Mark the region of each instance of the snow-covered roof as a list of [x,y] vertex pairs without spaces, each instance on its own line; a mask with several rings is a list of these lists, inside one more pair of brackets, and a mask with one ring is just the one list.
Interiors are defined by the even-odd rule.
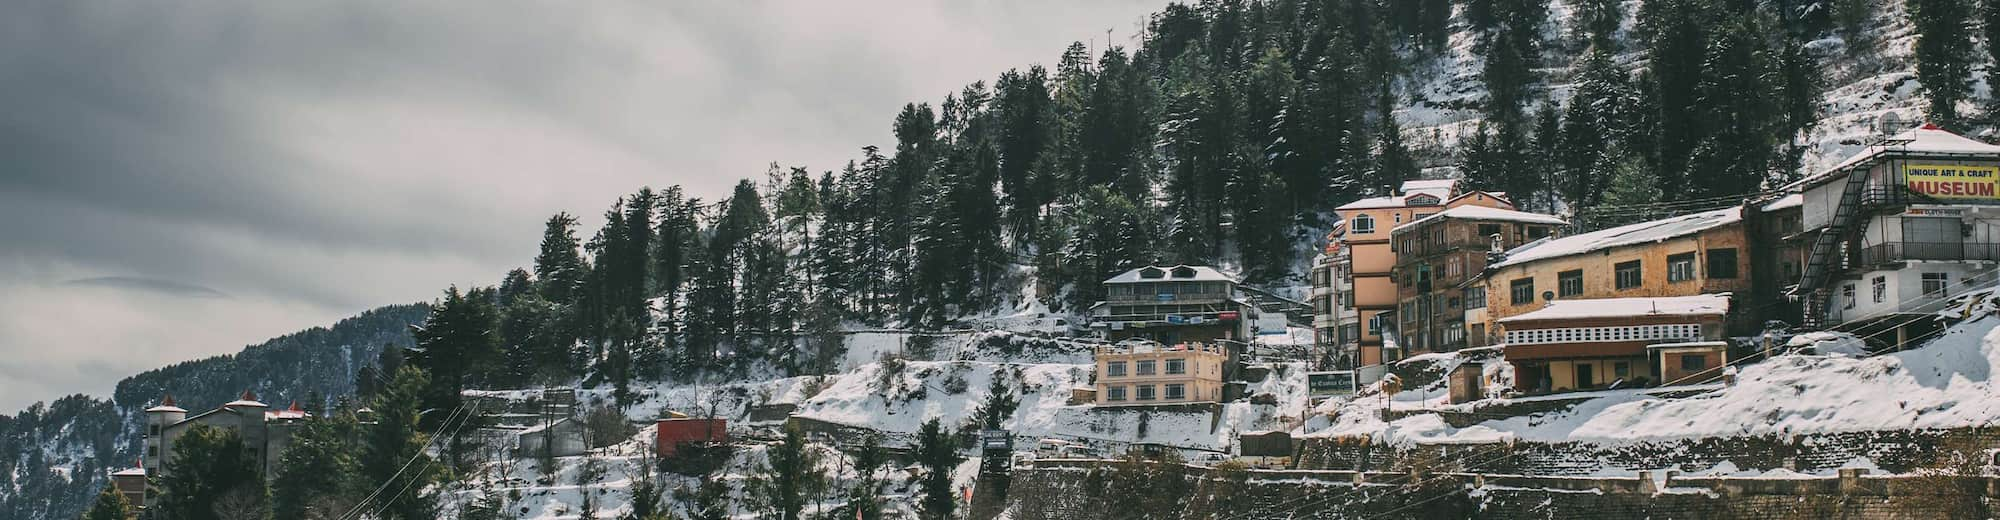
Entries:
[[1173,266],[1146,266],[1130,270],[1108,279],[1103,283],[1128,283],[1166,281],[1217,281],[1238,282],[1235,278],[1211,267],[1201,266],[1177,265]]
[[1472,220],[1501,221],[1563,225],[1567,222],[1557,216],[1481,206],[1466,205],[1452,208],[1396,226],[1391,232],[1437,219],[1454,218]]
[[175,400],[171,394],[165,394],[159,405],[146,409],[145,412],[150,413],[160,412],[179,413],[186,413],[187,410],[176,406]]
[[1934,124],[1928,124],[1891,136],[1881,145],[1871,146],[1828,169],[1801,182],[1810,185],[1817,185],[1819,181],[1831,177],[1838,172],[1870,160],[1884,153],[1951,155],[1982,155],[2000,158],[2000,146],[1990,144],[1964,137],[1941,128]]
[[1498,268],[1540,260],[1584,253],[1610,248],[1665,240],[1695,233],[1741,221],[1741,207],[1731,207],[1722,209],[1623,226],[1550,240],[1522,247],[1510,252],[1505,260],[1490,266]]
[[1647,316],[1698,316],[1727,314],[1730,293],[1717,293],[1672,297],[1647,297],[1559,300],[1550,301],[1543,309],[1497,320],[1501,323],[1542,320],[1608,318]]
[[1337,207],[1336,210],[1374,209],[1408,206],[1408,197],[1425,195],[1437,198],[1439,205],[1452,198],[1457,190],[1459,179],[1437,179],[1435,180],[1417,180],[1403,181],[1397,195],[1365,198]]
[[1770,212],[1803,206],[1804,202],[1803,193],[1793,193],[1764,204],[1760,209],[1765,212]]
[[536,424],[518,432],[517,435],[527,435],[538,434],[546,430],[569,422],[569,418],[561,418],[554,421],[540,424]]
[[251,391],[246,389],[237,400],[224,404],[223,408],[240,407],[251,407],[268,408],[268,405],[257,400],[256,395]]
[[143,468],[136,467],[124,469],[110,474],[115,477],[120,476],[142,476],[146,475],[146,472]]

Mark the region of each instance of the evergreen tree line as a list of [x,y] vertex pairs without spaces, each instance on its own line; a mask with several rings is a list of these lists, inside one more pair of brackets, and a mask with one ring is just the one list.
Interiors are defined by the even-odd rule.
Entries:
[[[743,180],[721,201],[702,201],[677,188],[639,190],[612,203],[587,241],[573,214],[548,218],[532,269],[514,270],[496,287],[449,292],[420,336],[436,336],[418,355],[434,377],[433,405],[452,408],[454,390],[584,380],[626,388],[630,382],[763,365],[797,374],[823,372],[840,352],[842,323],[929,328],[1032,297],[1060,311],[1079,312],[1101,296],[1100,279],[1149,262],[1238,265],[1250,283],[1295,283],[1311,235],[1330,226],[1330,208],[1358,197],[1384,195],[1427,165],[1455,167],[1472,188],[1505,192],[1527,209],[1571,213],[1588,226],[1722,204],[1796,178],[1825,81],[1807,41],[1863,33],[1877,6],[1855,1],[1646,0],[1631,14],[1616,0],[1579,0],[1568,26],[1552,29],[1546,1],[1461,0],[1456,20],[1451,2],[1360,0],[1217,0],[1170,6],[1151,17],[1136,49],[1072,44],[1050,69],[1034,65],[966,86],[937,104],[908,103],[892,118],[894,148],[865,147],[856,159],[831,172],[773,165],[761,180]],[[1411,97],[1412,73],[1444,61],[1451,31],[1475,36],[1484,94],[1455,151],[1408,144],[1396,118],[1400,107],[1436,102]],[[1923,51],[1934,33],[1970,34],[1970,0],[1911,0],[1921,64],[1941,60]],[[1935,2],[1966,10],[1953,27],[1931,30]],[[1936,99],[1948,96],[1947,82],[1921,79]],[[1962,40],[1953,56],[1974,61]]]

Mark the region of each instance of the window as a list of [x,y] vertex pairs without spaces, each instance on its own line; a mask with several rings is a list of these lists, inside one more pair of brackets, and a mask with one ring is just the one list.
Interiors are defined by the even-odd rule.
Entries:
[[1185,384],[1169,384],[1165,386],[1165,399],[1174,400],[1183,399],[1187,398]]
[[1707,279],[1735,279],[1738,275],[1737,249],[1732,248],[1707,249]]
[[1945,296],[1948,285],[1948,273],[1922,273],[1921,277],[1922,289],[1926,296]]
[[1872,301],[1875,303],[1883,303],[1886,299],[1886,276],[1876,276],[1871,279],[1871,287]]
[[1613,369],[1614,377],[1618,379],[1623,379],[1629,377],[1630,370],[1629,363],[1621,361],[1619,362],[1614,362]]
[[1167,374],[1173,375],[1186,374],[1186,363],[1184,359],[1170,359],[1165,361],[1165,369]]
[[1560,297],[1573,297],[1583,294],[1583,270],[1572,270],[1558,273],[1558,292]]
[[160,434],[160,425],[154,424],[149,426],[148,432],[148,436],[153,437],[158,437]]
[[1854,309],[1856,301],[1856,289],[1854,284],[1845,284],[1842,289],[1842,295],[1844,302],[1843,309]]
[[1153,360],[1142,360],[1136,362],[1136,375],[1145,376],[1156,375],[1156,366],[1157,362]]
[[1122,361],[1111,361],[1106,363],[1106,377],[1121,377],[1126,375],[1126,362]]
[[147,451],[147,457],[158,457],[158,446],[148,446]]
[[1352,225],[1353,231],[1358,234],[1369,234],[1375,232],[1375,224],[1374,219],[1371,215],[1363,214],[1354,217]]
[[1512,305],[1523,305],[1532,303],[1534,295],[1534,290],[1533,277],[1512,280],[1510,283],[1510,301]]
[[1671,255],[1667,258],[1668,268],[1668,282],[1679,282],[1692,280],[1696,278],[1695,253],[1686,253]]
[[1465,290],[1465,300],[1467,309],[1477,309],[1486,307],[1486,291],[1484,287],[1472,287]]
[[1550,234],[1549,228],[1541,226],[1531,226],[1527,228],[1527,240],[1537,240],[1549,236]]
[[1139,385],[1137,388],[1137,400],[1152,400],[1156,399],[1156,385]]
[[1123,401],[1127,399],[1127,387],[1123,386],[1111,386],[1107,388],[1106,401]]
[[1705,359],[1705,355],[1697,354],[1683,354],[1680,358],[1680,366],[1683,371],[1697,372],[1702,371],[1707,369],[1707,364]]
[[1478,236],[1483,240],[1490,240],[1493,235],[1501,234],[1502,228],[1498,223],[1483,223],[1478,225]]
[[1383,328],[1384,319],[1382,314],[1374,314],[1367,321],[1367,335],[1380,336]]
[[[1963,241],[1963,223],[1958,217],[1950,218],[1902,218],[1904,240],[1911,245],[1906,245],[1906,249],[1935,249],[1941,245],[1957,245]],[[1914,244],[1924,244],[1918,247]]]
[[1638,287],[1642,284],[1642,277],[1641,262],[1636,260],[1616,264],[1614,267],[1615,271],[1615,285],[1617,289],[1628,289]]

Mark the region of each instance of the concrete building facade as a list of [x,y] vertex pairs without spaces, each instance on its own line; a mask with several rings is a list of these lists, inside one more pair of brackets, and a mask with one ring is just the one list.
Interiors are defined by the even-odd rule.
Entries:
[[1157,405],[1209,402],[1223,401],[1223,385],[1231,358],[1229,349],[1214,343],[1187,343],[1171,345],[1139,344],[1130,344],[1098,347],[1095,353],[1096,377],[1096,404],[1100,406]]
[[[1552,236],[1567,222],[1556,216],[1469,205],[1456,207],[1398,226],[1392,232],[1392,247],[1397,257],[1394,278],[1398,283],[1397,327],[1407,353],[1448,352],[1471,346],[1483,346],[1488,324],[1466,321],[1466,286],[1484,271],[1493,253]],[[1473,290],[1475,296],[1484,296],[1484,290]]]
[[1935,329],[1927,318],[1957,294],[1992,283],[2000,260],[2000,147],[1959,136],[1931,124],[1885,138],[1825,172],[1810,177],[1795,186],[1802,198],[1802,225],[1812,242],[1794,293],[1805,302],[1803,321],[1810,327],[1830,326],[1877,338],[1877,344],[1900,344],[1919,339]]
[[1253,325],[1259,311],[1244,300],[1238,290],[1239,280],[1211,267],[1177,265],[1173,266],[1149,266],[1133,269],[1105,281],[1106,300],[1091,306],[1091,326],[1103,337],[1115,342],[1130,339],[1144,339],[1166,344],[1189,342],[1247,342],[1256,334]]
[[1477,206],[1512,210],[1514,205],[1503,194],[1461,190],[1456,179],[1406,181],[1394,195],[1364,199],[1337,207],[1335,211],[1342,222],[1341,246],[1348,253],[1346,279],[1351,291],[1347,297],[1355,309],[1355,319],[1359,322],[1358,337],[1353,343],[1353,350],[1341,354],[1351,358],[1356,366],[1378,365],[1400,359],[1404,354],[1399,345],[1394,314],[1399,306],[1395,268],[1397,261],[1390,232],[1396,227],[1454,207]]

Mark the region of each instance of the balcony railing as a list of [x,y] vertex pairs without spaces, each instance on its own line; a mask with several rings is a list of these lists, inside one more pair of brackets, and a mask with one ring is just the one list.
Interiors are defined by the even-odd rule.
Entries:
[[1969,260],[1982,261],[2000,261],[2000,244],[1953,242],[1889,242],[1863,248],[1860,257],[1863,266],[1872,266],[1910,260],[1965,261]]

